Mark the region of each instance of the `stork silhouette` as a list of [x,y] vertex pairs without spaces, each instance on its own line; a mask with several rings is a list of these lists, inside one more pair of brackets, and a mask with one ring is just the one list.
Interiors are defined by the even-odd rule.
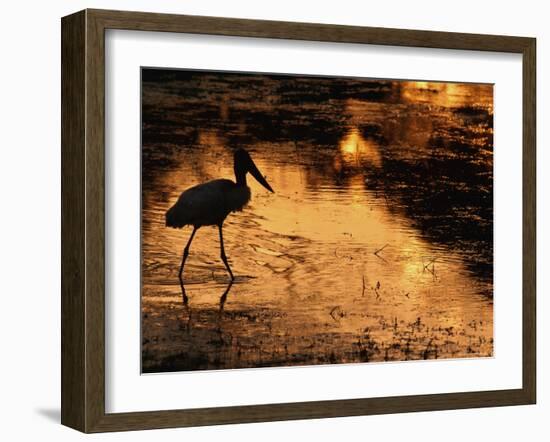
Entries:
[[166,227],[181,228],[187,225],[193,226],[193,230],[183,251],[183,255],[178,275],[184,299],[186,298],[183,282],[183,276],[184,266],[189,253],[190,246],[197,231],[200,227],[212,225],[218,226],[219,231],[221,258],[232,280],[234,280],[234,276],[228,262],[224,247],[223,234],[223,224],[228,215],[232,212],[242,210],[250,200],[251,192],[246,180],[247,173],[251,174],[261,185],[271,192],[274,192],[255,164],[247,151],[243,149],[237,149],[234,154],[234,164],[235,182],[228,179],[216,179],[194,186],[182,192],[177,201],[166,213]]

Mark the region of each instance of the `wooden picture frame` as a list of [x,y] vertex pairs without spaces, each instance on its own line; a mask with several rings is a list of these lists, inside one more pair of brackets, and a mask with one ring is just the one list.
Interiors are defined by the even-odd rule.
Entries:
[[[86,10],[62,18],[62,404],[61,419],[63,424],[84,432],[98,432],[301,419],[529,404],[536,401],[536,151],[536,42],[533,38],[313,24],[99,10]],[[523,386],[517,389],[291,403],[109,414],[105,412],[105,154],[105,29],[155,31],[298,40],[517,53],[523,56],[523,168]]]

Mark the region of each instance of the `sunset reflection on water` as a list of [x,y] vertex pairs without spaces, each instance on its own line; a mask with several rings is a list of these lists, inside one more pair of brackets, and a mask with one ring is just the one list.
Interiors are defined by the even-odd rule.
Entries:
[[[492,232],[492,161],[492,93],[492,86],[412,82],[353,82],[354,97],[334,90],[330,100],[319,99],[318,93],[331,87],[330,81],[320,78],[313,98],[309,97],[304,79],[254,76],[253,89],[235,86],[239,82],[246,84],[246,75],[205,74],[186,77],[145,77],[143,92],[144,115],[142,245],[142,360],[144,372],[489,356],[493,353],[492,244],[489,237],[471,231]],[[244,146],[276,192],[271,194],[249,177],[253,198],[248,207],[229,216],[224,226],[225,248],[237,281],[230,287],[220,255],[217,230],[208,227],[198,230],[184,271],[189,305],[184,307],[177,277],[181,253],[191,229],[175,230],[164,227],[164,213],[187,187],[216,178],[233,178],[232,151]],[[270,96],[269,105],[256,101],[262,91]],[[467,172],[454,175],[454,167],[460,167]]]

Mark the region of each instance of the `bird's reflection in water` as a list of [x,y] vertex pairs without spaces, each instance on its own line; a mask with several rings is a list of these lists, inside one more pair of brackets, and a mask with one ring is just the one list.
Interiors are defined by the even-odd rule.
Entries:
[[224,292],[220,298],[220,318],[221,320],[221,315],[223,311],[224,306],[227,299],[227,296],[229,292],[230,291],[234,281],[234,279],[231,279],[228,284]]
[[[219,304],[218,326],[217,329],[221,334],[221,324],[224,307],[229,293],[233,285],[234,281],[232,278],[228,283],[224,291],[220,297]],[[187,295],[184,284],[181,284],[181,286],[183,297],[183,306],[187,316],[186,327],[187,332],[190,331],[193,313],[193,311],[189,303],[189,298]]]

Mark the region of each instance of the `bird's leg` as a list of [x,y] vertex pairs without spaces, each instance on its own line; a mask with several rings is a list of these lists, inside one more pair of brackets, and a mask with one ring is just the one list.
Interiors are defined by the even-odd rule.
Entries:
[[184,301],[185,304],[187,304],[187,297],[184,286],[183,279],[183,271],[185,262],[189,254],[189,251],[191,243],[194,237],[197,230],[197,229],[198,228],[194,227],[191,235],[184,249],[183,254],[182,260],[179,271],[179,275],[178,273],[181,288]]
[[231,277],[232,282],[234,279],[234,277],[228,262],[227,259],[225,252],[224,247],[222,224],[218,224],[219,229],[220,243],[221,254],[221,258],[225,265]]

